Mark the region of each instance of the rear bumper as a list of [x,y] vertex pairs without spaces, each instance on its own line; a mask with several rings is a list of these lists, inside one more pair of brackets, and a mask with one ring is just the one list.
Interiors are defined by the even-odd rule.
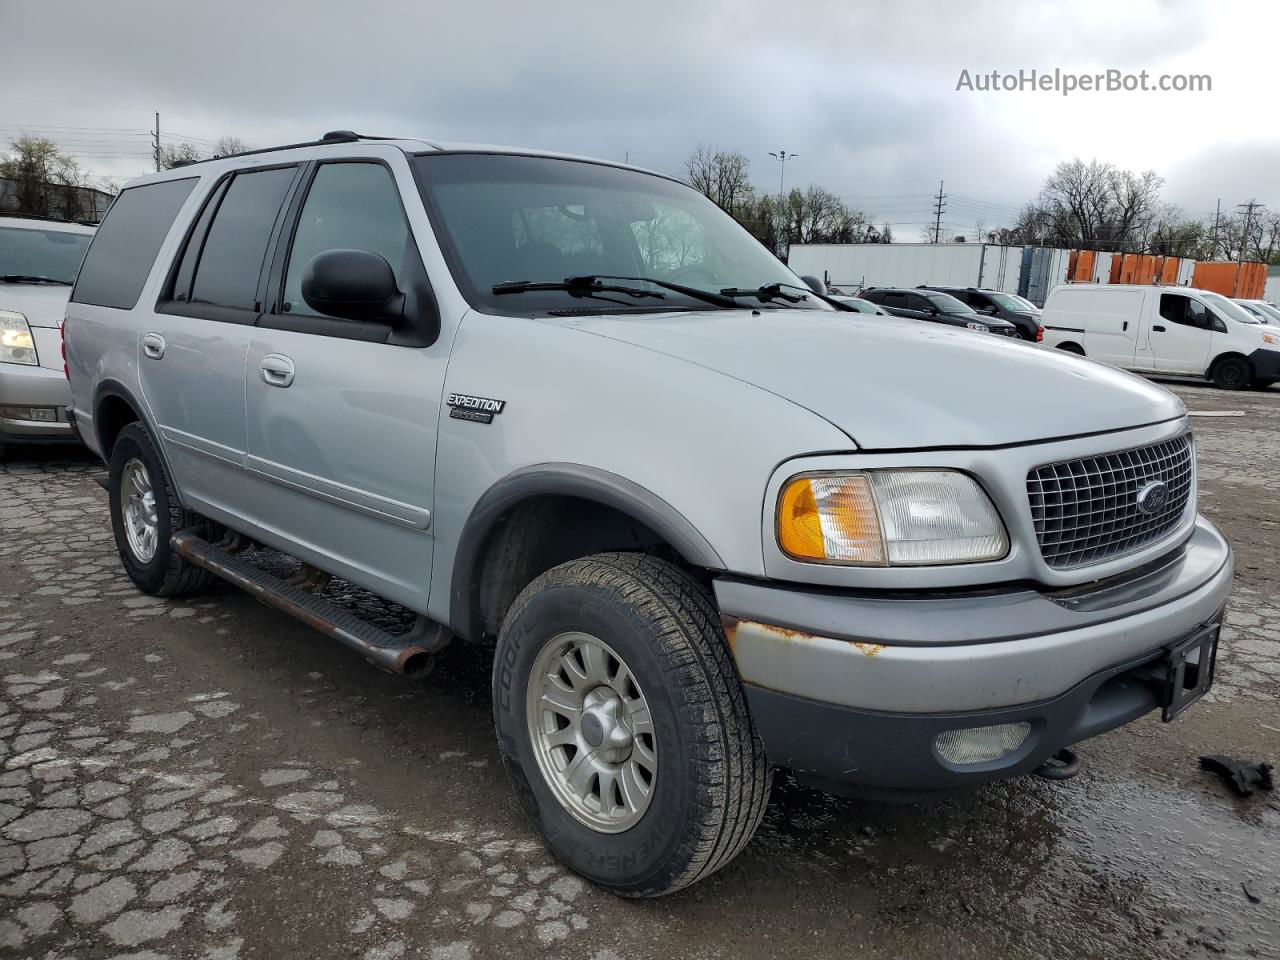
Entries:
[[[734,657],[746,686],[754,720],[773,763],[826,781],[898,790],[923,790],[961,786],[1028,772],[1061,748],[1129,722],[1157,707],[1157,695],[1137,676],[1141,667],[1161,657],[1167,646],[1219,616],[1232,582],[1231,550],[1216,529],[1201,517],[1188,541],[1176,553],[1127,580],[1054,595],[1023,588],[978,594],[886,597],[796,590],[730,580],[717,581],[716,590]],[[1026,720],[1033,730],[1017,751],[992,763],[957,768],[941,760],[933,741],[940,731]]]
[[[76,442],[78,438],[66,412],[71,399],[69,385],[63,371],[43,367],[12,364],[0,364],[0,443],[19,443]],[[55,419],[50,420],[38,419],[30,414],[30,408],[36,408]]]

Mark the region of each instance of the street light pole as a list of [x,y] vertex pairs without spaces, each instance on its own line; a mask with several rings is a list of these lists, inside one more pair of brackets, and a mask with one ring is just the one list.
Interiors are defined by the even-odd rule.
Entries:
[[793,153],[789,154],[784,149],[777,152],[770,152],[770,156],[776,159],[780,162],[780,185],[779,192],[780,204],[784,196],[785,168],[786,160],[795,158],[799,156]]
[[777,215],[778,225],[782,234],[779,238],[780,248],[776,253],[785,260],[787,245],[787,227],[788,219],[784,213],[785,203],[784,185],[785,181],[785,164],[788,159],[794,159],[797,155],[783,150],[768,154],[780,162],[779,203],[778,201]]

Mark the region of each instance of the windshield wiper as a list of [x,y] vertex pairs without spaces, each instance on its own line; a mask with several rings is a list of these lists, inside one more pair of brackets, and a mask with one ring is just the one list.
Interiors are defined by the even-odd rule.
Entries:
[[569,278],[572,280],[615,280],[650,283],[665,289],[688,297],[719,306],[736,309],[738,305],[730,297],[710,291],[664,280],[649,277],[606,275],[592,275],[594,276]]
[[493,294],[505,294],[529,291],[561,291],[576,295],[590,295],[598,293],[618,293],[638,298],[645,297],[665,299],[665,294],[637,287],[608,284],[603,281],[625,281],[635,283],[649,283],[669,291],[721,307],[736,309],[738,305],[730,298],[717,293],[649,277],[612,275],[581,275],[569,277],[559,282],[513,281],[497,284],[492,289]]
[[576,296],[591,296],[604,293],[622,294],[636,298],[648,298],[665,299],[665,294],[656,291],[646,290],[642,288],[602,283],[598,278],[591,276],[568,277],[562,281],[509,281],[496,284],[491,288],[495,295],[548,291],[569,293]]
[[72,286],[74,281],[38,275],[10,274],[0,275],[0,282],[9,283],[46,283],[59,285]]
[[[806,299],[808,294],[813,292],[807,289],[789,284],[777,283],[769,283],[756,288],[724,288],[719,292],[726,297],[755,297],[763,302],[769,302],[775,300],[780,300],[791,303],[798,303]],[[806,290],[805,294],[798,295],[785,292],[782,287],[789,287],[799,290]]]

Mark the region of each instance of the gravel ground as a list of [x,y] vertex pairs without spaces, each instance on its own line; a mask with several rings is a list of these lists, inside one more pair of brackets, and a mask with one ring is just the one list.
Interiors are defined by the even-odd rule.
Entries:
[[932,805],[889,806],[834,799],[782,781],[758,837],[734,864],[692,890],[654,902],[624,902],[592,888],[554,863],[521,818],[495,757],[483,650],[451,649],[428,680],[414,683],[379,673],[349,652],[226,587],[180,602],[151,599],[133,590],[115,558],[99,466],[85,456],[16,453],[0,469],[0,956],[43,958],[456,958],[537,955],[604,960],[647,957],[1107,957],[1280,956],[1280,796],[1237,799],[1196,766],[1199,753],[1215,752],[1275,762],[1280,755],[1280,628],[1278,621],[1280,391],[1238,394],[1179,384],[1191,410],[1245,415],[1196,418],[1203,508],[1237,546],[1237,583],[1213,692],[1173,725],[1151,717],[1084,745],[1086,772],[1062,785],[1027,777]]

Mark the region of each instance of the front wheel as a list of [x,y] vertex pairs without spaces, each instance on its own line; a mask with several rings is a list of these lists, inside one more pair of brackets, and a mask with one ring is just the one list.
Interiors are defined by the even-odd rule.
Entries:
[[635,897],[667,894],[703,878],[732,860],[753,836],[767,802],[771,775],[714,607],[704,590],[680,569],[656,558],[631,554],[602,554],[563,564],[540,576],[521,593],[504,620],[497,645],[493,681],[495,723],[504,764],[524,809],[556,856],[573,870],[620,895]]

